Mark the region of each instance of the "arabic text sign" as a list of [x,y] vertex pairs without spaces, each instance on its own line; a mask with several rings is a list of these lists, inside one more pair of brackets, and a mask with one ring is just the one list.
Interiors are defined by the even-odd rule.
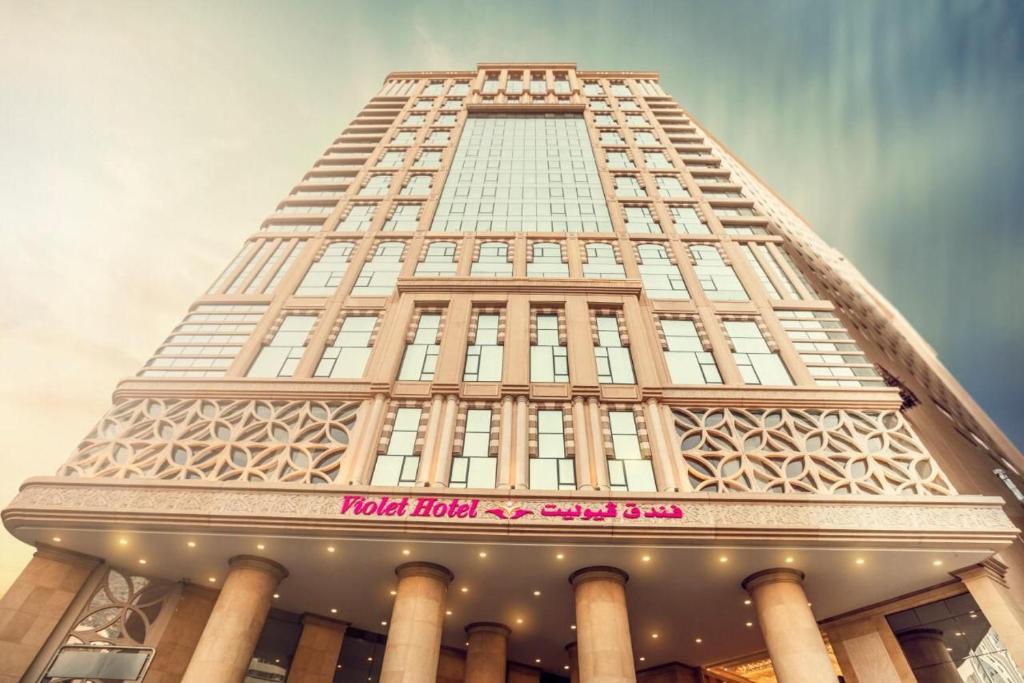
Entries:
[[512,521],[523,519],[556,519],[565,522],[596,522],[612,520],[681,520],[684,512],[678,505],[645,504],[628,501],[589,505],[564,501],[547,503],[538,507],[512,501],[502,503],[474,498],[405,497],[344,495],[339,511],[341,514],[380,519],[430,518],[443,519],[494,519]]

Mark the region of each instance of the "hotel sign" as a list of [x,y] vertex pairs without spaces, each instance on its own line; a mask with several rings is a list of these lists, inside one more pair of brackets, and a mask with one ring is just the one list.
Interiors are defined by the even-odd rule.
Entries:
[[379,519],[491,519],[505,521],[555,520],[568,523],[582,523],[621,520],[682,520],[684,513],[678,505],[647,504],[630,501],[609,501],[602,504],[586,504],[564,500],[537,505],[507,501],[503,503],[479,498],[450,498],[410,496],[395,497],[387,496],[344,495],[339,510],[341,515]]

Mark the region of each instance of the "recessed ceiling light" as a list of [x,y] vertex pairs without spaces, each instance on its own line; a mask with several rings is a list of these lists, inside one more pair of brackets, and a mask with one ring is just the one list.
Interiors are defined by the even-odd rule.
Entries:
[[792,563],[794,562],[794,558],[792,557],[786,557],[784,561],[787,563]]
[[565,670],[569,670],[570,668],[570,666],[568,665],[564,665],[563,668]]
[[854,561],[857,565],[861,565],[865,564],[865,562],[864,558],[858,558]]
[[334,553],[336,549],[334,546],[329,546],[326,548],[328,553]]
[[212,577],[212,576],[208,578],[209,583],[210,582],[213,583],[217,581],[216,577]]
[[62,541],[61,537],[57,536],[52,537],[52,539],[53,542],[59,543]]
[[725,563],[728,562],[728,557],[726,556],[720,556],[719,558],[719,562],[721,563]]
[[943,564],[943,560],[939,559],[937,559],[932,562],[932,564],[935,566],[940,566]]
[[652,633],[651,636],[651,638],[656,639],[660,636],[659,635],[658,633]]
[[367,661],[371,662],[373,661],[373,657],[372,656],[368,656],[367,659]]
[[487,552],[485,551],[480,551],[477,555],[481,558],[486,558],[487,556]]
[[274,593],[273,596],[274,599],[279,599],[280,595],[278,593]]
[[258,550],[263,550],[265,549],[265,545],[261,543],[256,546]]
[[144,558],[140,558],[138,562],[139,562],[139,564],[145,565],[147,562],[148,561]]
[[517,624],[521,624],[523,623],[523,619],[521,618],[517,618],[516,621]]
[[446,615],[450,616],[452,615],[452,611],[450,610],[446,610]]
[[397,591],[393,589],[389,591],[390,595],[393,596],[397,595]]
[[651,558],[649,555],[643,555],[641,559],[642,559],[643,562],[649,562]]
[[563,553],[559,553],[557,554],[556,555],[556,559],[560,560],[564,559],[564,555]]
[[120,545],[126,545],[128,544],[128,540],[125,538],[120,538],[118,542],[119,542]]
[[195,548],[197,544],[196,543],[195,541],[189,541],[188,540],[187,545],[189,548]]
[[702,640],[703,639],[699,637],[695,639],[695,643],[699,644],[703,642]]
[[387,626],[388,622],[385,620],[383,620],[380,622],[382,626]]
[[751,605],[751,601],[750,599],[746,599],[743,604],[746,605]]
[[576,630],[576,628],[577,628],[575,624],[573,624],[570,626],[571,630]]
[[464,593],[468,592],[468,587],[464,586],[459,590]]
[[972,612],[969,614],[970,618],[974,619],[978,617],[978,616],[976,613]]
[[639,661],[643,662],[647,660],[646,659],[644,656],[640,656],[639,659]]
[[408,549],[403,549],[402,552],[402,554],[407,556],[410,555],[411,551]]
[[745,625],[747,627],[752,627],[753,625],[753,623],[748,621]]
[[541,591],[539,590],[534,590],[533,593],[534,596],[539,596],[541,595]]
[[338,612],[337,608],[330,608],[330,612],[333,614],[335,614]]
[[541,658],[535,658],[535,663],[541,663]]

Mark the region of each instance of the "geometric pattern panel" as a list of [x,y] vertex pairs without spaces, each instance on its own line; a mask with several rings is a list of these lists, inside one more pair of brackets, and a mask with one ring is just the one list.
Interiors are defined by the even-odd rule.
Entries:
[[333,484],[353,431],[359,402],[168,399],[134,399],[115,405],[85,438],[59,474],[64,476],[175,479],[226,481],[270,481],[316,484]]
[[172,582],[154,580],[109,568],[102,582],[70,631],[65,642],[70,645],[80,645],[139,646],[147,644],[153,625],[161,614],[178,585]]
[[956,495],[956,491],[898,411],[762,409],[672,409],[685,474],[693,491],[843,494],[919,494]]

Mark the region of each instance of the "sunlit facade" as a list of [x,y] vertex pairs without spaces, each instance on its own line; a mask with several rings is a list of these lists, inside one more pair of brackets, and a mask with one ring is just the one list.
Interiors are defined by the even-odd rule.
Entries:
[[663,90],[656,72],[579,71],[574,64],[494,64],[467,71],[394,73],[234,256],[136,376],[119,383],[110,408],[55,476],[30,479],[2,514],[7,530],[39,550],[0,603],[0,683],[55,681],[386,683],[671,683],[878,683],[949,682],[1024,683],[1024,555],[1020,541],[1024,458],[941,365],[932,350],[860,274]]

